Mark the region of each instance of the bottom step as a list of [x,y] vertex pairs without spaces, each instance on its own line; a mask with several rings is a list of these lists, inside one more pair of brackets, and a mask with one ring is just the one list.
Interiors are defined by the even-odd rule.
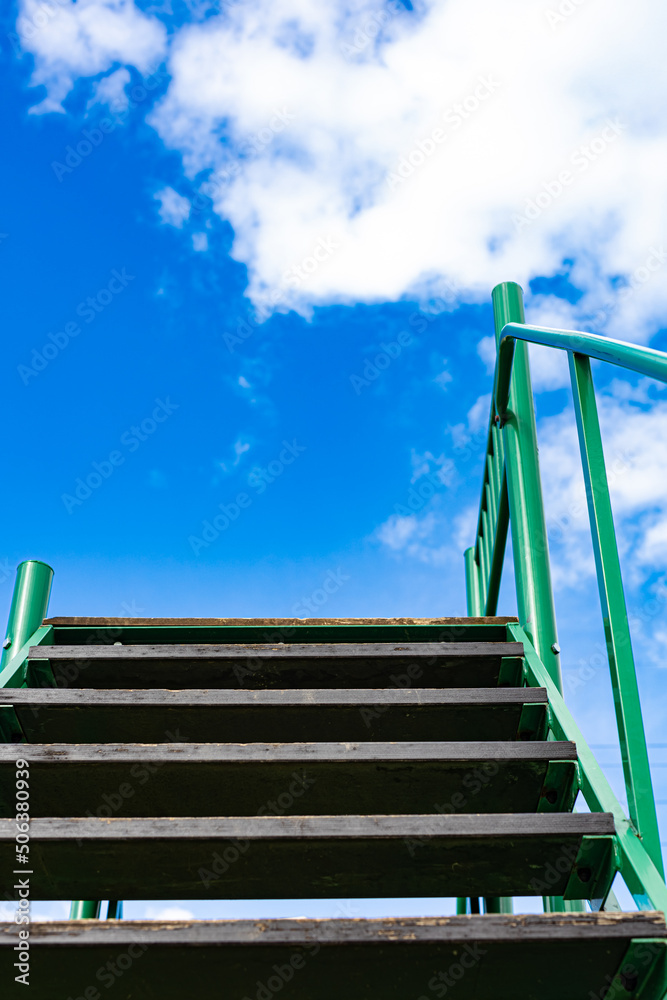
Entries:
[[139,921],[76,921],[35,923],[29,930],[29,990],[14,982],[18,926],[14,923],[0,924],[0,975],[4,996],[51,1000],[55,997],[96,1000],[113,987],[113,1000],[176,1000],[196,996],[198,1000],[324,1000],[432,1000],[449,994],[459,1000],[580,1000],[608,996],[616,999],[661,997],[657,981],[647,986],[648,977],[662,975],[667,933],[663,913],[600,914],[495,915],[408,919],[307,919],[143,922]]

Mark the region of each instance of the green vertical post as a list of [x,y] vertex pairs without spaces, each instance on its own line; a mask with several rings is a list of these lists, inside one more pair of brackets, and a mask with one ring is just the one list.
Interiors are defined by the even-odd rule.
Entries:
[[[561,692],[562,683],[544,511],[539,467],[536,426],[527,343],[516,341],[509,397],[508,414],[503,431],[512,541],[519,616],[541,659]],[[507,282],[494,287],[492,295],[497,345],[503,328],[509,322],[525,324],[522,289],[517,283]]]
[[38,560],[27,560],[18,565],[17,572],[0,666],[0,671],[25,644],[39,627],[47,612],[53,576],[53,569],[45,563]]
[[601,605],[630,818],[656,867],[664,877],[661,847],[638,687],[607,478],[604,455],[590,362],[587,356],[569,353],[570,371]]
[[466,576],[467,610],[468,615],[474,617],[478,617],[483,614],[480,595],[479,572],[479,568],[475,560],[475,549],[472,547],[466,550],[464,554]]
[[99,918],[101,906],[100,901],[73,901],[70,910],[70,919],[94,919]]

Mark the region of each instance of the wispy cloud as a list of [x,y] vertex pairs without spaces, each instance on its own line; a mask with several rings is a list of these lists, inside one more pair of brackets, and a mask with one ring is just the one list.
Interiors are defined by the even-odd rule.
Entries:
[[[235,231],[234,256],[248,265],[250,294],[259,299],[322,239],[333,235],[342,248],[306,282],[290,288],[275,306],[281,310],[326,302],[395,299],[412,289],[435,290],[442,277],[455,280],[468,298],[484,294],[497,280],[555,274],[570,259],[571,279],[583,294],[572,311],[577,322],[603,313],[609,330],[632,330],[632,336],[644,340],[667,316],[667,283],[640,278],[636,292],[609,308],[621,281],[665,254],[660,243],[667,221],[660,164],[667,148],[667,131],[661,99],[667,79],[662,47],[667,11],[657,0],[637,0],[631,19],[622,0],[582,7],[555,29],[545,9],[517,0],[502,4],[435,0],[412,11],[377,0],[255,0],[208,6],[205,19],[193,8],[188,24],[172,19],[169,37],[156,5],[143,12],[130,0],[62,0],[54,17],[37,31],[33,22],[39,0],[22,0],[18,30],[24,49],[36,56],[33,82],[45,85],[48,94],[35,111],[57,110],[80,78],[103,99],[121,65],[145,73],[165,58],[171,79],[167,92],[148,117],[168,149],[177,151],[194,194],[211,175],[226,178],[211,193],[214,211],[231,222]],[[385,178],[407,152],[429,146],[417,174],[391,190]],[[343,50],[372,21],[374,34],[351,57]],[[480,80],[495,81],[480,99]],[[518,230],[512,220],[520,215],[530,220]]]

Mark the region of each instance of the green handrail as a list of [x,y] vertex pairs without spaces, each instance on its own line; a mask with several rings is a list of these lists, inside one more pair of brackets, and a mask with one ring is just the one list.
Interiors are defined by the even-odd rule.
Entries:
[[[516,341],[530,342],[595,358],[667,383],[667,354],[647,347],[606,338],[600,335],[586,332],[566,331],[528,325],[508,320],[502,329],[499,341],[498,362],[494,396],[498,414],[503,419],[507,409],[513,358]],[[507,283],[497,287],[502,288],[515,283]]]
[[[522,289],[511,281],[493,288],[493,301],[497,348],[497,362],[476,542],[465,554],[469,614],[495,614],[501,577],[507,524],[502,515],[503,483],[506,490],[513,547],[519,615],[525,639],[535,648],[534,660],[542,665],[541,684],[548,680],[552,695],[562,695],[544,508],[540,480],[536,432],[527,343],[532,342],[568,352],[575,409],[597,575],[630,818],[639,853],[632,854],[634,864],[646,851],[646,871],[658,874],[664,889],[664,873],[653,791],[605,465],[590,362],[591,356],[667,383],[667,354],[585,332],[555,330],[524,324]],[[627,877],[636,899],[648,894],[635,870],[637,863]],[[583,787],[591,784],[584,772]]]
[[16,657],[26,643],[42,624],[48,606],[54,570],[44,562],[37,560],[28,560],[18,564],[15,584],[0,664],[0,673]]

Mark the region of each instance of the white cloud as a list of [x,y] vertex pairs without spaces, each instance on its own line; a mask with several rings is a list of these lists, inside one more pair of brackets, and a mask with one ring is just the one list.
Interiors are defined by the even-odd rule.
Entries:
[[159,20],[144,15],[131,0],[59,0],[48,5],[41,0],[21,0],[17,28],[23,47],[35,56],[35,66],[32,83],[46,86],[47,96],[32,111],[39,113],[63,110],[62,103],[79,77],[92,77],[109,70],[119,63],[136,67],[142,74],[153,70],[162,59],[166,50],[166,29]]
[[[598,404],[612,504],[621,554],[625,563],[628,585],[641,585],[652,572],[664,569],[667,552],[667,494],[664,488],[667,470],[667,401],[657,400],[648,405],[638,406],[623,393],[612,392],[598,394]],[[540,459],[555,586],[559,588],[570,586],[575,587],[595,572],[590,541],[588,515],[578,442],[572,409],[570,404],[562,414],[541,420],[538,427]]]
[[113,107],[116,112],[124,110],[129,106],[129,99],[125,89],[130,82],[131,76],[127,68],[122,67],[102,78],[95,86],[89,103],[89,107],[95,104],[105,104]]
[[166,187],[154,194],[154,198],[159,202],[159,212],[162,222],[169,224],[178,228],[182,227],[184,223],[189,217],[191,206],[189,200],[170,187]]
[[[646,340],[667,317],[667,282],[653,276],[666,260],[660,242],[667,226],[667,206],[663,196],[667,130],[662,98],[667,82],[662,40],[667,26],[667,8],[656,0],[636,0],[631,18],[623,0],[578,5],[562,23],[551,23],[549,0],[426,1],[413,13],[377,0],[245,0],[174,30],[169,45],[170,86],[149,119],[167,147],[181,153],[185,173],[197,187],[212,172],[214,209],[235,227],[233,255],[248,265],[251,295],[281,289],[277,308],[306,308],[317,302],[393,300],[415,288],[425,295],[447,278],[469,298],[485,298],[497,281],[560,273],[563,258],[574,259],[572,275],[584,294],[571,313],[572,326],[594,321],[611,334]],[[36,56],[35,80],[47,84],[50,94],[40,109],[57,108],[77,77],[91,77],[119,63],[145,69],[164,54],[165,30],[158,18],[141,13],[130,0],[78,0],[39,32],[22,31],[24,46]],[[329,237],[341,246],[303,282],[283,277]],[[622,275],[634,281],[621,296],[613,280]],[[21,0],[24,18],[40,0]]]
[[393,553],[419,562],[451,567],[459,562],[463,573],[463,551],[473,543],[477,514],[477,509],[471,506],[452,519],[451,512],[436,502],[418,513],[407,515],[393,514],[375,530],[375,539]]
[[[606,467],[619,546],[627,585],[632,588],[645,585],[654,573],[664,572],[667,561],[667,399],[648,399],[643,383],[630,395],[621,381],[597,396],[605,453]],[[564,411],[538,421],[539,455],[554,587],[558,591],[581,588],[594,576],[595,570],[578,440],[572,407],[570,402]],[[476,526],[477,505],[464,511],[452,522],[450,505],[439,495],[414,505],[414,514],[404,508],[389,517],[377,530],[376,538],[391,551],[422,561],[440,562],[445,558],[456,559],[473,543]],[[450,428],[455,454],[465,453],[471,447],[481,463],[486,435],[471,436],[472,423]],[[413,486],[415,500],[424,476],[432,476],[433,456],[428,452],[424,455],[413,454]],[[488,420],[488,398],[482,395],[470,412],[484,412]],[[453,475],[447,478],[447,485],[454,481]]]
[[192,234],[192,244],[195,252],[203,252],[208,250],[208,235],[204,232],[196,232]]

